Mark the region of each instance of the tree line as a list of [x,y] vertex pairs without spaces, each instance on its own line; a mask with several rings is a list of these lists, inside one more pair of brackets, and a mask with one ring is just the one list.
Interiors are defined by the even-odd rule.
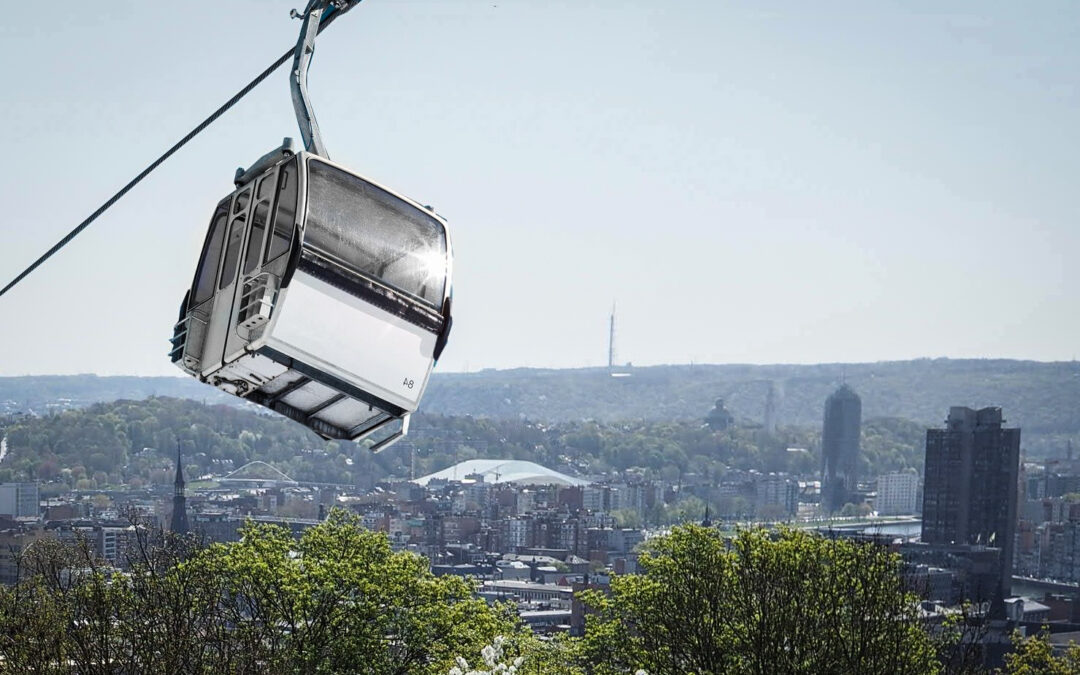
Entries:
[[[881,547],[791,530],[746,530],[729,539],[708,528],[686,525],[647,542],[640,555],[640,573],[612,577],[609,590],[591,589],[578,594],[588,614],[585,637],[539,640],[518,622],[511,607],[477,600],[473,582],[456,576],[433,577],[424,559],[410,552],[394,552],[384,535],[363,530],[356,517],[335,509],[325,521],[295,539],[281,527],[249,524],[238,543],[202,545],[195,538],[167,537],[138,527],[128,552],[130,571],[122,573],[97,560],[86,543],[40,540],[19,555],[20,583],[0,589],[0,673],[454,673],[533,672],[554,675],[611,675],[630,672],[654,674],[986,673],[978,637],[983,634],[978,615],[962,615],[961,619],[929,624],[920,617],[918,600],[903,587],[899,558]],[[1045,634],[1016,639],[1000,673],[1073,673],[1080,664],[1080,647],[1056,656]]]
[[[767,433],[759,427],[734,425],[719,431],[706,427],[703,419],[661,422],[637,420],[615,423],[575,421],[552,424],[531,420],[416,415],[410,436],[389,451],[372,456],[362,445],[326,441],[283,417],[222,405],[207,405],[189,400],[157,397],[139,401],[116,401],[39,417],[13,416],[0,420],[10,453],[0,468],[0,481],[39,480],[62,489],[102,489],[124,485],[138,487],[171,482],[177,448],[183,453],[186,475],[192,478],[207,474],[222,475],[255,459],[266,461],[297,480],[368,487],[385,478],[428,474],[469,458],[527,459],[571,474],[630,473],[641,478],[676,481],[690,474],[709,481],[729,469],[814,473],[820,468],[820,428],[783,427],[776,433]],[[867,419],[863,429],[862,475],[871,476],[884,472],[922,467],[924,428],[913,422],[893,418]]]
[[86,543],[40,540],[21,556],[23,580],[13,588],[0,589],[0,673],[321,673],[370,672],[396,674],[448,672],[458,655],[477,653],[497,635],[514,632],[508,612],[473,597],[471,584],[458,577],[434,577],[421,557],[392,551],[386,537],[363,530],[355,518],[337,510],[326,521],[294,540],[284,528],[250,524],[239,542],[201,546],[190,539],[172,537],[155,544],[142,529],[130,553],[130,571],[122,573],[97,560]]

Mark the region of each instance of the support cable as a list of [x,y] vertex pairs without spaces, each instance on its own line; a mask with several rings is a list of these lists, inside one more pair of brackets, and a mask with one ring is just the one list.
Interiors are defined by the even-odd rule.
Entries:
[[0,292],[1,297],[72,240],[166,160],[219,118],[291,57],[294,51],[290,49],[259,75],[141,172],[57,243],[4,287]]
[[[71,241],[166,160],[214,122],[294,55],[295,48],[290,48],[267,68],[174,145],[141,172],[57,243],[4,287],[0,292],[0,298]],[[331,10],[325,13],[317,29],[320,33],[335,19],[360,1],[351,0],[347,2],[336,3],[331,3]]]

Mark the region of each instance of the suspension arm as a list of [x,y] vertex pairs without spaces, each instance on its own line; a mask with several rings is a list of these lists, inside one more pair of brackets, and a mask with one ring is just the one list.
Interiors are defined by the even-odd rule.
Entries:
[[293,10],[292,16],[302,18],[303,22],[294,53],[293,64],[290,76],[290,87],[296,117],[305,149],[323,157],[329,158],[322,140],[315,114],[310,102],[307,85],[307,76],[314,50],[314,41],[318,33],[332,21],[359,3],[361,0],[310,0],[302,15]]

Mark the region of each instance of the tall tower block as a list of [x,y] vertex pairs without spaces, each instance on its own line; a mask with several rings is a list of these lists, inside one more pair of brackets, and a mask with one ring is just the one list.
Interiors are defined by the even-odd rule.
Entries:
[[857,488],[857,473],[861,428],[861,399],[846,383],[827,398],[825,405],[822,438],[822,503],[829,512],[838,511],[847,503],[851,501]]
[[951,407],[944,429],[927,429],[921,541],[931,544],[972,544],[1001,548],[998,599],[1010,595],[1014,543],[1017,521],[1020,456],[1020,428],[1005,428],[1000,407],[990,407],[977,410],[965,407]]

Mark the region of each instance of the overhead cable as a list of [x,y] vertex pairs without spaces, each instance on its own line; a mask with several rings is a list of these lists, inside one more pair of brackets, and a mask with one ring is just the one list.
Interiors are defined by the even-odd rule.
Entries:
[[[65,246],[166,160],[214,122],[294,55],[295,48],[291,48],[179,141],[154,161],[57,243],[0,290],[0,296],[4,295],[53,255]],[[324,16],[318,28],[320,33],[335,19],[360,1],[352,0],[348,2],[331,2],[331,8]]]

